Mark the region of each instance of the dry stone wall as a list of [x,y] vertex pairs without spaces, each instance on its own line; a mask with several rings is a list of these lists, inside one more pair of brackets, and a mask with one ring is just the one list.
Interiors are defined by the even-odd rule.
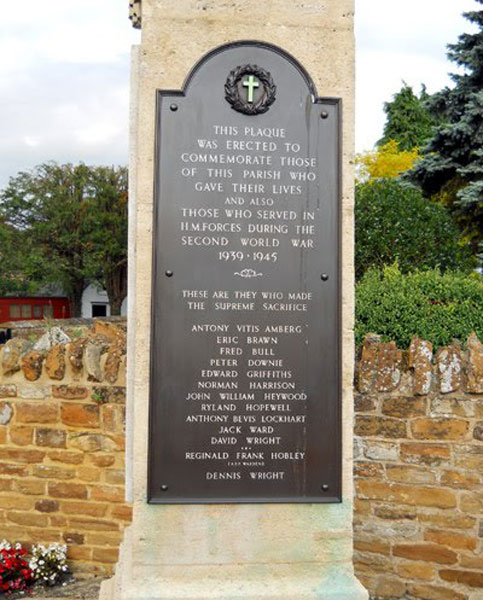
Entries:
[[388,599],[455,600],[483,600],[483,347],[476,335],[471,335],[464,349],[456,342],[433,353],[431,343],[415,338],[405,353],[393,343],[382,343],[377,336],[367,336],[358,362],[355,402],[355,475],[356,479],[355,548],[355,566],[357,575],[375,598]]
[[124,501],[124,447],[126,338],[122,325],[98,321],[89,329],[78,327],[68,330],[53,327],[38,339],[14,338],[0,348],[0,538],[28,543],[68,543],[68,556],[75,571],[87,571],[109,574],[116,561],[123,528],[131,519],[131,508]]

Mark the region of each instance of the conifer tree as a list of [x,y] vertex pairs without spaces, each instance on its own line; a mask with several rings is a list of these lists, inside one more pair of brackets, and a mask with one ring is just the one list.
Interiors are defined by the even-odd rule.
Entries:
[[[448,46],[448,58],[463,69],[462,73],[451,74],[455,87],[444,89],[430,98],[429,105],[430,109],[436,116],[444,118],[446,122],[437,128],[435,135],[423,151],[424,157],[412,170],[410,177],[421,186],[426,195],[433,196],[450,206],[456,214],[474,248],[481,247],[483,224],[483,10],[464,13],[465,17],[479,28],[477,32],[460,34],[457,42]],[[483,0],[476,0],[479,4],[483,4]]]
[[393,96],[393,101],[384,103],[384,110],[387,116],[382,138],[377,142],[378,146],[382,146],[393,140],[397,141],[399,151],[410,151],[417,147],[425,146],[433,134],[438,120],[429,112],[425,105],[429,97],[423,84],[419,98],[409,85],[403,82],[403,88]]

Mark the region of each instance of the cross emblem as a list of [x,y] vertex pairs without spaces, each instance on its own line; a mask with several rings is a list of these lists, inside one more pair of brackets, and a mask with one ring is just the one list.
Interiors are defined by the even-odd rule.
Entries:
[[247,88],[248,93],[248,97],[247,99],[248,103],[253,103],[254,99],[254,89],[258,88],[260,84],[259,83],[257,79],[252,75],[249,75],[248,78],[243,81],[242,85]]

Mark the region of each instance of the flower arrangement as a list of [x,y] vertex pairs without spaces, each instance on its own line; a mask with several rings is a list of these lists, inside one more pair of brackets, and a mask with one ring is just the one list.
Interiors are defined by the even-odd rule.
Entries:
[[46,547],[42,545],[34,545],[31,552],[32,556],[29,562],[29,566],[32,571],[35,581],[48,586],[53,586],[63,582],[63,580],[68,572],[68,567],[66,561],[67,546],[53,543]]
[[33,582],[34,578],[34,574],[27,561],[24,557],[27,555],[27,551],[22,548],[21,544],[18,543],[13,546],[4,540],[0,544],[0,591],[8,595],[26,590]]
[[54,543],[48,546],[38,545],[33,545],[29,558],[27,550],[23,549],[20,543],[12,545],[4,539],[0,544],[0,595],[4,594],[8,596],[15,592],[30,593],[33,583],[46,586],[52,586],[64,583],[69,571],[66,560],[67,546]]

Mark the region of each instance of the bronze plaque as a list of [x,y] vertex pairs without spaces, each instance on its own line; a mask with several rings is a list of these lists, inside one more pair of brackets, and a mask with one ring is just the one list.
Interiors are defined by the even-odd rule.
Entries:
[[157,91],[153,289],[150,392],[149,503],[340,502],[341,494],[339,227],[340,189],[340,100],[318,97],[309,76],[300,64],[279,48],[264,43],[240,42],[217,48],[201,60],[189,75],[182,91]]

